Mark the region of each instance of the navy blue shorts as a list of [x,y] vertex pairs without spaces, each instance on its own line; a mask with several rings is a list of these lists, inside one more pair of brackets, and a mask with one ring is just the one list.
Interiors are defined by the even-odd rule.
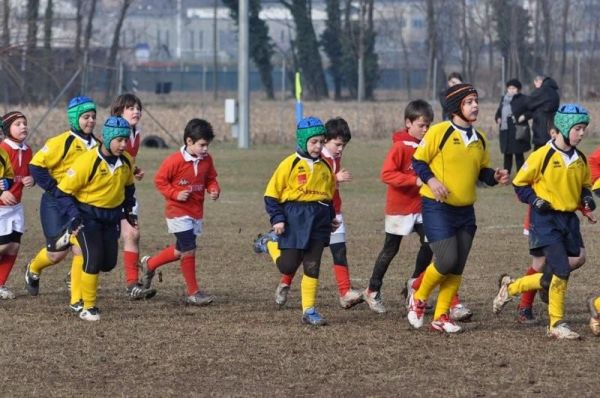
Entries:
[[40,218],[43,231],[47,243],[46,246],[48,251],[53,251],[54,243],[62,231],[69,224],[70,219],[63,206],[62,208],[55,197],[45,191],[41,197],[40,210]]
[[118,251],[118,243],[120,235],[120,223],[105,223],[90,219],[84,219],[82,228],[77,235],[77,240],[82,251],[84,261],[83,268],[86,273],[93,274],[97,274],[100,272],[108,272],[115,268],[117,263]]
[[426,198],[422,198],[422,206],[423,224],[428,243],[444,240],[455,236],[459,230],[465,230],[470,234],[474,235],[477,228],[474,208],[472,205],[458,207],[434,200]]
[[322,242],[325,247],[329,245],[331,230],[331,210],[329,205],[316,202],[287,202],[283,204],[286,221],[285,231],[279,238],[279,249],[294,249],[307,250],[313,241]]
[[196,235],[193,229],[188,230],[180,232],[175,232],[174,234],[176,238],[176,242],[175,246],[177,251],[181,252],[185,252],[193,250],[197,247],[196,244]]
[[580,223],[577,215],[573,212],[564,212],[552,211],[544,213],[540,213],[532,209],[529,233],[529,240],[530,250],[542,248],[554,244],[559,243],[563,244],[568,256],[575,257],[579,256],[580,250],[584,245],[580,229]]

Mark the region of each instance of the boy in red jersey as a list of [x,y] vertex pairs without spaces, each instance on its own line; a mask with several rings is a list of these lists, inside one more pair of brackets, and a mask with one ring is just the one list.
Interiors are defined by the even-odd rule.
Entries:
[[[24,231],[25,219],[23,207],[21,201],[23,186],[30,187],[34,185],[33,179],[29,174],[28,164],[32,157],[32,150],[24,143],[28,134],[27,121],[25,115],[17,111],[6,113],[2,118],[2,128],[5,137],[0,146],[5,152],[10,163],[2,165],[4,170],[2,178],[12,178],[12,184],[3,188],[0,195],[0,299],[15,299],[15,294],[5,285],[16,259],[20,246],[21,237]],[[2,163],[7,163],[3,157]],[[10,171],[12,168],[12,177]]]
[[[346,146],[351,139],[351,134],[349,126],[343,118],[338,117],[328,120],[325,124],[326,131],[325,142],[320,156],[329,164],[336,180],[336,187],[333,199],[333,205],[337,219],[340,225],[331,235],[329,245],[334,262],[333,269],[338,288],[340,304],[344,309],[348,309],[362,302],[363,298],[360,291],[352,288],[350,278],[346,250],[345,227],[341,210],[342,202],[338,184],[352,180],[352,174],[346,169],[341,167],[341,157]],[[287,302],[287,298],[294,274],[282,274],[275,296],[276,305],[282,306]],[[258,238],[256,244],[264,244],[260,241],[268,238],[268,234]]]
[[175,235],[176,243],[166,248],[154,256],[144,256],[141,261],[144,272],[142,279],[143,289],[149,289],[157,268],[163,265],[181,259],[181,270],[187,286],[186,303],[194,305],[208,305],[216,298],[200,291],[196,279],[196,262],[195,258],[196,238],[203,230],[203,205],[206,190],[211,200],[218,200],[220,193],[220,189],[217,179],[217,175],[212,158],[208,153],[208,147],[214,137],[213,129],[210,123],[201,119],[191,119],[184,129],[184,145],[178,152],[173,154],[163,161],[155,176],[155,185],[166,200],[165,215],[169,232]]
[[432,253],[425,239],[421,210],[421,199],[419,193],[419,187],[423,184],[412,168],[412,156],[432,121],[434,116],[433,110],[430,104],[423,100],[416,100],[410,102],[405,109],[404,116],[406,128],[393,134],[393,144],[384,160],[381,172],[381,179],[387,186],[385,214],[385,240],[384,245],[376,260],[369,283],[368,287],[363,293],[363,298],[374,312],[385,314],[386,310],[380,292],[384,276],[391,262],[398,252],[402,238],[415,231],[420,236],[421,247],[417,256],[413,278],[418,277],[431,261]]
[[[152,298],[156,293],[156,289],[144,289],[138,279],[139,245],[140,236],[139,227],[139,220],[137,220],[139,204],[136,197],[136,204],[132,210],[134,214],[130,215],[136,219],[135,225],[131,225],[125,218],[121,220],[121,236],[123,240],[123,257],[126,281],[127,287],[126,292],[129,298],[133,300],[146,299]],[[142,102],[136,95],[129,93],[125,93],[116,98],[111,107],[111,114],[117,116],[121,116],[128,122],[131,127],[131,132],[127,145],[126,152],[135,160],[139,150],[141,141],[139,122],[142,116]],[[134,176],[136,180],[141,181],[144,175],[144,171],[135,165],[134,170]]]

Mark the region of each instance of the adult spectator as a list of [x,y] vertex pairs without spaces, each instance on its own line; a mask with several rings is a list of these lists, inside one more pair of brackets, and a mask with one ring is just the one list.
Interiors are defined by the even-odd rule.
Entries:
[[443,120],[450,120],[451,116],[448,111],[447,106],[445,99],[446,95],[446,90],[451,87],[455,86],[455,85],[463,83],[463,78],[459,72],[452,72],[447,76],[447,88],[442,91],[441,91],[439,96],[439,100],[442,110],[442,116]]
[[[533,144],[535,150],[546,144],[551,139],[548,131],[548,122],[553,116],[558,109],[560,101],[558,90],[558,85],[554,79],[541,75],[537,75],[533,81],[535,88],[529,96],[528,105],[529,111],[533,114],[532,119]],[[524,121],[525,117],[521,117],[518,122]]]
[[[499,137],[500,148],[501,152],[504,156],[504,167],[510,173],[512,166],[512,159],[514,155],[515,160],[516,170],[520,169],[524,162],[524,153],[531,149],[531,142],[530,129],[527,120],[531,115],[527,108],[527,97],[520,93],[522,86],[521,82],[516,79],[512,79],[506,82],[506,94],[501,98],[500,103],[495,115],[496,122],[498,123],[500,132]],[[520,122],[516,122],[520,119],[525,121]]]

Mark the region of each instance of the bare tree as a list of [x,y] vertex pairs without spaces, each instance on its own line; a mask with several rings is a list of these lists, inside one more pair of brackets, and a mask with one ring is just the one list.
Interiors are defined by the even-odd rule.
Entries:
[[79,1],[75,1],[76,5],[76,17],[75,15],[76,23],[76,31],[74,47],[74,55],[75,63],[78,64],[80,63],[81,55],[81,40],[83,28],[83,7],[84,1],[80,0]]
[[2,34],[1,47],[8,47],[10,44],[10,29],[9,25],[10,15],[10,0],[3,0],[3,11],[2,30]]
[[123,23],[127,13],[128,9],[134,0],[123,0],[119,13],[113,36],[112,44],[110,48],[107,62],[109,70],[109,77],[106,88],[105,97],[105,102],[108,103],[113,94],[115,77],[117,66],[116,61],[119,48],[120,36]]
[[24,82],[23,86],[25,95],[25,102],[32,102],[32,97],[34,84],[33,81],[35,75],[32,66],[31,58],[37,46],[38,19],[39,13],[39,0],[28,0],[26,13],[27,23],[27,29],[26,42],[23,51],[23,65],[22,70]]
[[544,73],[547,75],[552,75],[554,71],[553,72],[554,58],[554,43],[552,39],[552,14],[551,10],[552,4],[547,0],[540,0],[539,4],[543,18],[542,23],[542,29],[544,44],[543,65],[545,65],[545,69]]
[[427,75],[427,88],[429,93],[436,86],[437,82],[434,81],[434,71],[437,53],[438,42],[437,35],[436,18],[434,0],[426,0],[426,9],[427,31],[428,64]]
[[[53,14],[53,0],[47,0],[46,7],[44,15],[44,34],[43,39],[44,57],[43,61],[42,66],[45,72],[49,75],[53,75],[53,60],[51,48],[52,36]],[[45,97],[50,98],[52,90],[52,79],[46,79],[46,93],[43,93]]]
[[561,61],[560,76],[560,80],[563,81],[566,72],[567,50],[567,36],[568,26],[569,12],[571,1],[569,0],[563,0],[563,11],[562,15],[561,36]]

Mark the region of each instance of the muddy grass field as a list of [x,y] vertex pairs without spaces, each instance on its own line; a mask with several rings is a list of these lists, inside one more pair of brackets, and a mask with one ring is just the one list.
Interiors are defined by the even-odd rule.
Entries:
[[[24,265],[43,243],[37,215],[40,190],[35,188],[25,194],[28,223],[21,254],[7,284],[17,292],[17,300],[0,302],[1,343],[0,348],[0,395],[5,396],[344,396],[595,396],[600,386],[596,367],[600,343],[588,330],[585,298],[590,292],[599,291],[600,227],[582,223],[589,262],[570,278],[566,319],[584,338],[579,341],[554,341],[545,337],[545,306],[537,302],[535,309],[542,319],[541,325],[525,327],[515,323],[515,304],[509,304],[501,316],[493,316],[491,306],[499,273],[519,275],[529,263],[526,238],[521,235],[525,206],[517,202],[511,187],[480,189],[477,210],[479,227],[460,293],[476,315],[463,334],[450,336],[408,328],[400,289],[412,270],[419,240],[414,236],[402,242],[400,254],[390,266],[382,292],[389,312],[383,316],[371,312],[364,303],[348,311],[339,308],[329,252],[323,258],[318,306],[330,325],[317,329],[300,324],[299,277],[294,284],[287,307],[277,310],[273,298],[278,279],[277,269],[266,257],[252,253],[252,238],[269,227],[262,203],[263,188],[275,165],[291,150],[291,146],[260,146],[244,152],[225,142],[211,146],[223,191],[220,201],[205,204],[205,234],[198,240],[197,271],[201,288],[218,296],[213,305],[201,309],[183,305],[184,286],[177,262],[163,268],[156,298],[142,303],[126,299],[122,263],[111,274],[102,274],[98,305],[102,311],[102,321],[91,324],[67,313],[68,293],[63,282],[71,261],[47,269],[42,276],[39,297],[29,297],[24,288]],[[384,185],[379,182],[379,169],[390,141],[353,139],[344,157],[344,165],[353,172],[354,181],[343,186],[344,212],[347,223],[349,256],[353,286],[365,289],[377,254],[383,243]],[[139,162],[148,173],[137,189],[141,205],[142,255],[155,252],[171,242],[162,216],[163,200],[152,188],[154,169],[171,150],[143,150]],[[497,141],[489,143],[495,162],[499,161]],[[590,139],[583,148],[587,153],[600,142]]]

